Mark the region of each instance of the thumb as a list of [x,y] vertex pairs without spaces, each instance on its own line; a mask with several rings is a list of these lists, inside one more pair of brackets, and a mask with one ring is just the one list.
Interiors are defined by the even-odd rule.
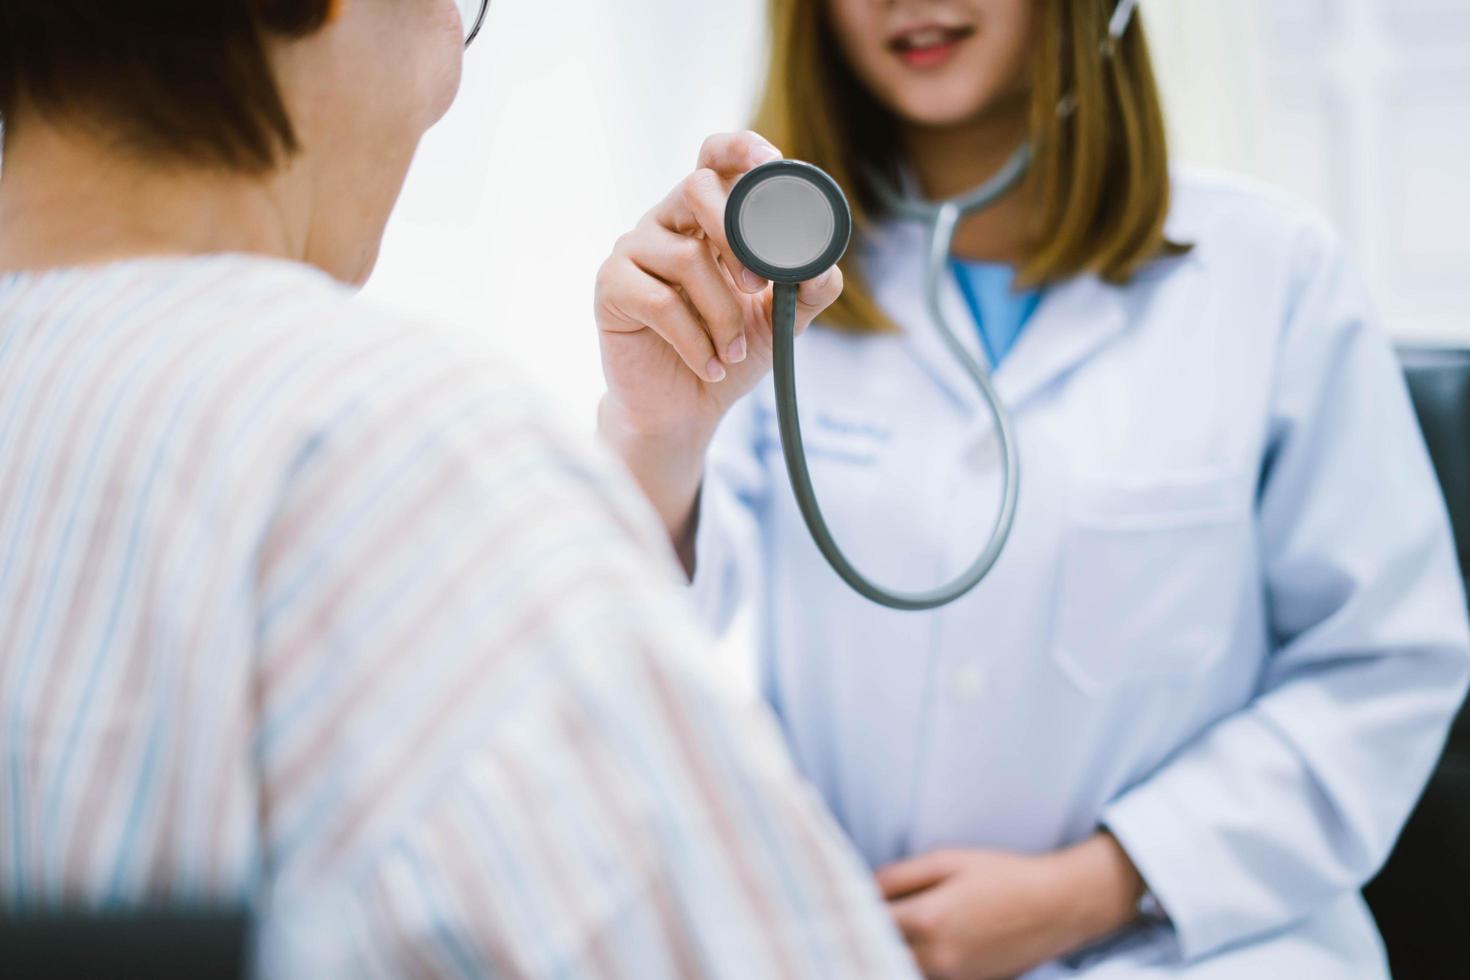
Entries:
[[796,331],[799,335],[809,324],[824,312],[840,297],[844,287],[844,276],[840,267],[834,266],[827,272],[813,280],[801,284],[798,290],[798,301]]
[[[795,332],[798,336],[840,296],[844,287],[844,277],[840,268],[835,266],[815,279],[799,284],[797,291],[797,305],[795,321]],[[758,298],[765,305],[768,322],[774,325],[774,309],[775,287],[768,287],[764,295]]]

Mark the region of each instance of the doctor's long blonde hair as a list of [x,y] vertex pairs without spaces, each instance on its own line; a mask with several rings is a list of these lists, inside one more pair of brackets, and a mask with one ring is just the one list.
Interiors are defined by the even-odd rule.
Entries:
[[[1031,87],[1030,132],[1035,158],[1019,192],[1032,196],[1034,222],[1017,279],[1027,285],[1043,285],[1090,271],[1115,284],[1127,281],[1141,265],[1158,256],[1183,250],[1163,237],[1169,205],[1169,172],[1164,118],[1141,19],[1137,18],[1108,58],[1101,55],[1114,0],[1039,0],[1039,17]],[[896,128],[887,110],[878,104],[851,72],[829,27],[825,0],[770,0],[772,51],[764,93],[753,127],[791,157],[818,164],[851,191],[857,233],[860,237],[881,214],[860,176],[866,166],[892,173],[899,154]],[[893,325],[877,306],[852,251],[843,263],[846,291],[825,318],[830,324],[858,331],[892,330]]]

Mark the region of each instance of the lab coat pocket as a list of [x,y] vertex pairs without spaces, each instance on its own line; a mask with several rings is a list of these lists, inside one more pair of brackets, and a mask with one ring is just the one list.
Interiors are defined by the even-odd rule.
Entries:
[[1132,683],[1187,677],[1208,668],[1228,647],[1237,617],[1248,555],[1249,506],[1238,479],[1210,472],[1127,483],[1085,483],[1074,486],[1059,558],[1052,647],[1057,664],[1085,693],[1098,696]]

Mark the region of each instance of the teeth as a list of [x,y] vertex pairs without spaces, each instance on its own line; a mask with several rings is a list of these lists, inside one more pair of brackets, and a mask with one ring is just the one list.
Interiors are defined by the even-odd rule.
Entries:
[[907,44],[913,48],[924,48],[937,46],[943,44],[948,38],[947,32],[940,29],[933,29],[916,32],[909,35],[906,39]]
[[953,29],[937,27],[919,29],[897,37],[891,44],[895,50],[907,51],[924,50],[952,43],[968,35],[968,29]]

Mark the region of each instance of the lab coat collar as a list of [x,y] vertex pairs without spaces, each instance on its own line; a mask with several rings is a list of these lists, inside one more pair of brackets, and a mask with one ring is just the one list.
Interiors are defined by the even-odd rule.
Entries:
[[[1121,289],[1088,274],[1047,287],[1039,307],[993,377],[1006,406],[1017,410],[1038,391],[1075,369],[1122,332],[1128,323]],[[885,221],[871,237],[864,262],[879,305],[904,332],[905,345],[931,378],[968,414],[985,414],[983,400],[973,380],[948,350],[928,317],[923,289],[928,230],[917,221]],[[952,274],[941,277],[940,305],[968,352],[984,361],[972,314]]]

